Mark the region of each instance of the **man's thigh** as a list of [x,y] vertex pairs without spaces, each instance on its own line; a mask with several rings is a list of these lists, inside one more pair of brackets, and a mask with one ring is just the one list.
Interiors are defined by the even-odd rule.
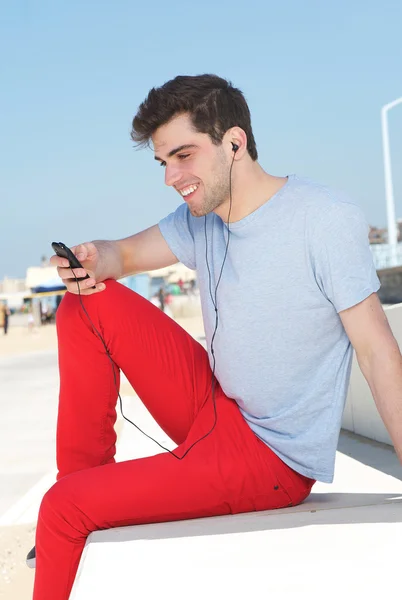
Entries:
[[82,309],[79,298],[67,293],[58,311],[59,361],[62,382],[60,400],[61,414],[65,403],[69,414],[74,412],[78,415],[84,406],[92,399],[88,418],[104,419],[103,409],[113,413],[117,395],[112,367],[102,342],[94,331],[91,322],[100,331],[113,361],[125,374],[142,401],[163,430],[179,445],[185,440],[198,412],[210,393],[212,376],[208,356],[204,348],[172,319],[144,298],[117,282],[108,279],[105,291],[98,294],[82,297],[87,315]]
[[155,456],[100,466],[71,474],[57,482],[53,500],[58,504],[57,511],[75,529],[84,537],[94,530],[129,525],[178,520],[282,507],[292,504],[292,488],[299,484],[296,474],[287,477],[287,485],[283,485],[283,468],[291,472],[252,432],[239,411],[237,405],[219,390],[217,397],[217,422],[214,428],[214,410],[212,402],[208,402],[200,411],[185,443],[174,450],[174,454],[164,453]]
[[154,456],[101,466],[77,472],[61,479],[49,493],[52,510],[61,516],[77,534],[77,538],[84,539],[93,531],[115,527],[177,520],[226,514],[230,512],[222,479],[216,464],[206,457],[204,464],[194,460],[195,453],[190,452],[182,461],[167,453]]

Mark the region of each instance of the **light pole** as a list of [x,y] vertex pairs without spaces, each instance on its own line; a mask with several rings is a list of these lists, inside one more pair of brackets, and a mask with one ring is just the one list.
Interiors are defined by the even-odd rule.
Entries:
[[395,210],[395,205],[393,191],[392,175],[389,138],[388,121],[388,111],[402,102],[402,96],[400,98],[383,106],[381,110],[382,133],[383,143],[384,169],[387,214],[388,234],[388,241],[391,258],[391,266],[396,266],[397,232]]

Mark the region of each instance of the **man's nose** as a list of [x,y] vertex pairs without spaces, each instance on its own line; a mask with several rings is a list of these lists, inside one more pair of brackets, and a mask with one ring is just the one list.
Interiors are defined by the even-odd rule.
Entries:
[[176,184],[180,179],[181,177],[181,173],[180,169],[174,166],[170,165],[166,166],[165,173],[165,184],[168,186],[172,186]]

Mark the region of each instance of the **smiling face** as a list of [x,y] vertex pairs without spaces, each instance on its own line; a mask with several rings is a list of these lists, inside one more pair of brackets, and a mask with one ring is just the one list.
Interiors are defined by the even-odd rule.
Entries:
[[229,198],[230,157],[226,155],[224,146],[214,144],[208,134],[197,132],[194,128],[188,114],[181,114],[157,129],[152,138],[155,151],[155,157],[165,169],[165,184],[174,187],[180,194],[187,204],[192,215],[198,217],[208,214],[224,204]]

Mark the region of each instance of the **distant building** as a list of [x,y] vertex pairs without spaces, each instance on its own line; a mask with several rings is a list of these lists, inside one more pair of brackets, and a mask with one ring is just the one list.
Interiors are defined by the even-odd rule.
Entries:
[[10,309],[19,309],[24,302],[24,298],[26,293],[25,283],[24,279],[11,278],[5,277],[3,281],[0,281],[0,301],[5,301]]
[[369,237],[369,243],[372,244],[382,244],[387,243],[388,237],[387,229],[386,228],[382,228],[382,229],[376,227],[370,226]]
[[57,271],[57,267],[45,264],[42,266],[36,266],[28,267],[26,274],[25,284],[27,289],[31,290],[42,285],[46,283],[50,280],[55,280],[60,281]]
[[25,279],[17,279],[5,277],[3,281],[0,281],[0,294],[11,294],[25,291]]
[[397,238],[398,242],[401,241],[402,241],[402,219],[397,219]]

